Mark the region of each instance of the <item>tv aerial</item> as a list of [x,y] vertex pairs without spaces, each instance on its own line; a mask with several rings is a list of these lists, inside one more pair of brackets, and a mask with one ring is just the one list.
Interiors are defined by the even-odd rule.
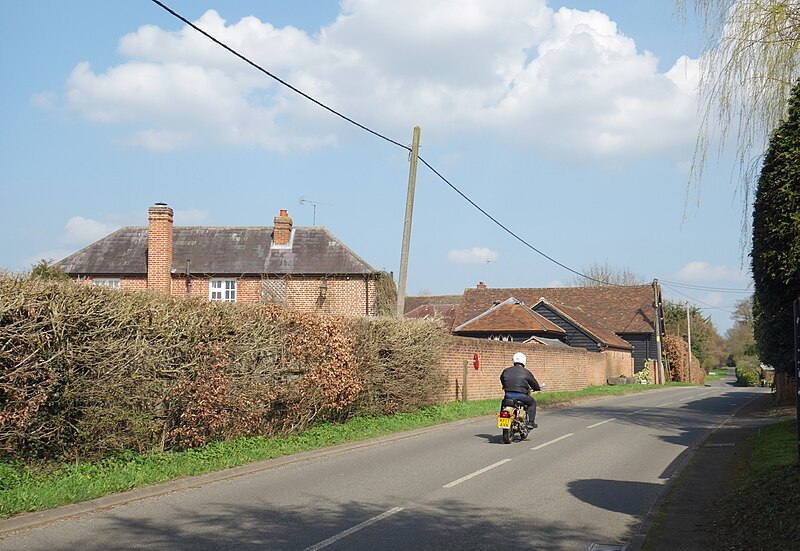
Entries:
[[316,219],[316,209],[317,205],[332,206],[331,204],[320,202],[309,200],[304,198],[302,195],[299,199],[299,204],[304,205],[308,204],[312,205],[313,210],[312,213],[312,226],[316,225],[315,217]]

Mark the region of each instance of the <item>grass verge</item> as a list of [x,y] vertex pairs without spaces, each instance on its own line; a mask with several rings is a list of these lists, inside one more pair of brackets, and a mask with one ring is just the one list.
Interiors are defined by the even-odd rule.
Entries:
[[740,476],[735,489],[722,499],[716,511],[724,521],[717,523],[719,528],[718,541],[721,549],[758,549],[766,551],[793,549],[800,549],[800,467],[797,463],[796,420],[792,419],[764,427],[756,437],[748,467]]
[[[35,471],[21,464],[0,463],[0,518],[25,512],[38,511],[87,500],[143,486],[221,470],[246,464],[336,445],[458,420],[492,414],[498,409],[499,399],[464,402],[455,402],[424,408],[416,412],[380,417],[360,417],[341,424],[320,424],[299,435],[280,437],[246,437],[179,452],[140,454],[128,452],[97,462],[81,462],[55,466],[45,471]],[[650,385],[615,385],[590,387],[577,392],[542,392],[535,396],[542,407],[556,407],[598,397],[619,395],[663,388]]]

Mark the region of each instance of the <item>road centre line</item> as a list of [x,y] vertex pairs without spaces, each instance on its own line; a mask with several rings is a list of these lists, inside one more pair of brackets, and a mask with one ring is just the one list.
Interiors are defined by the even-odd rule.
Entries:
[[530,449],[533,451],[538,450],[544,447],[557,442],[566,438],[570,437],[574,435],[574,433],[569,433],[550,441],[546,442]]
[[669,401],[671,402],[668,402],[661,404],[655,407],[663,407],[674,403],[674,401]]
[[645,411],[650,408],[643,408],[636,411],[627,413],[626,415],[635,415]]
[[596,427],[612,421],[616,420],[616,418],[612,418],[601,422],[596,423],[585,428],[589,429],[594,428]]
[[445,488],[450,488],[454,486],[490,470],[503,464],[507,462],[511,461],[511,459],[505,459],[500,461],[472,473],[454,481],[447,484],[442,487]]
[[403,510],[403,507],[396,507],[379,515],[350,528],[303,550],[304,551],[317,551],[326,547],[366,527],[382,520]]

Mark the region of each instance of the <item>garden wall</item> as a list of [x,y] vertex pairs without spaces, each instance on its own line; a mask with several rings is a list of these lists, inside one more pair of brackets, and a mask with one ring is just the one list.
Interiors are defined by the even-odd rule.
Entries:
[[528,359],[528,367],[540,383],[544,383],[549,391],[561,391],[580,390],[592,385],[604,385],[609,377],[633,376],[633,360],[630,353],[607,351],[593,353],[581,348],[555,347],[535,343],[525,344],[464,337],[450,337],[442,357],[442,367],[448,380],[443,401],[454,401],[463,399],[463,361],[472,359],[476,352],[479,356],[479,369],[475,370],[471,363],[467,370],[467,400],[502,398],[502,389],[499,379],[501,371],[510,365],[514,352],[524,352]]

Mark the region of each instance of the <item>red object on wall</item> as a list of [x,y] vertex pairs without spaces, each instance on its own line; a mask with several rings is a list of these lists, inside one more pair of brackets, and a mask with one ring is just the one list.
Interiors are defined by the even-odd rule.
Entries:
[[473,366],[475,370],[478,370],[479,368],[479,355],[476,353],[474,353],[473,358]]

